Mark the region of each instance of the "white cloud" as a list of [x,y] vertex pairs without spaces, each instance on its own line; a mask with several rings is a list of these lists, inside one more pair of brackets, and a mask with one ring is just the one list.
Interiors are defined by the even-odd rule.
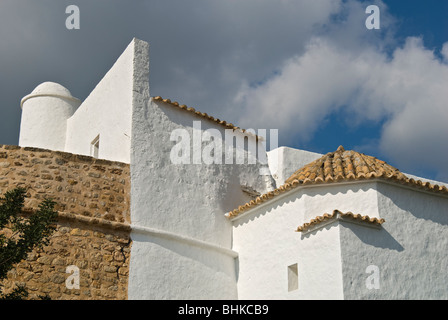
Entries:
[[448,43],[445,44],[442,51],[446,61],[439,60],[433,52],[425,48],[420,38],[408,38],[404,45],[395,49],[391,57],[382,51],[380,47],[360,41],[355,51],[351,45],[347,47],[325,36],[312,39],[307,47],[305,53],[292,57],[285,62],[278,73],[260,85],[252,86],[246,84],[242,86],[235,101],[244,109],[240,122],[249,125],[265,128],[279,128],[281,136],[294,136],[295,141],[307,141],[323,123],[324,119],[339,110],[344,110],[344,114],[350,114],[349,125],[358,126],[369,121],[384,122],[376,151],[385,155],[404,171],[427,169],[437,171],[437,177],[444,180],[448,179],[448,150],[445,139],[448,135],[448,91],[446,87],[448,80],[448,67],[446,63]]
[[447,62],[448,64],[448,42],[444,44],[441,51],[443,58],[446,64]]
[[407,41],[405,48],[397,50],[393,60],[389,65],[388,81],[391,85],[384,84],[383,89],[384,95],[390,97],[389,99],[399,106],[390,117],[383,130],[380,148],[398,162],[411,168],[421,169],[426,167],[431,168],[438,172],[438,178],[448,180],[448,148],[446,142],[448,135],[448,91],[446,87],[448,80],[448,65],[437,59],[432,51],[424,48],[420,39],[412,38]]
[[[169,60],[157,60],[166,65],[163,75],[156,66],[152,75],[154,92],[163,96],[178,97],[185,103],[207,111],[217,116],[233,121],[237,120],[236,114],[240,113],[229,105],[229,98],[235,94],[243,82],[257,82],[269,77],[282,61],[299,52],[303,52],[305,44],[313,33],[326,23],[331,15],[337,11],[340,5],[341,0],[305,1],[294,1],[250,0],[242,1],[231,0],[227,1],[195,1],[196,5],[185,5],[184,1],[179,2],[180,9],[170,9],[171,14],[162,18],[168,21],[153,23],[163,25],[164,29],[163,36],[160,34],[149,40],[155,53],[165,51],[169,53]],[[153,12],[154,8],[147,6]],[[173,49],[169,51],[162,47]]]

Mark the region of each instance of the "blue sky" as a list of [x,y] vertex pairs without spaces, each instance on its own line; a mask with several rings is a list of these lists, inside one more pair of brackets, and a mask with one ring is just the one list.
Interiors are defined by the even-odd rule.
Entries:
[[[0,144],[18,144],[20,117],[20,99],[44,81],[59,82],[79,98],[84,100],[133,38],[137,37],[150,43],[150,75],[151,95],[166,97],[246,128],[279,130],[279,144],[322,153],[333,152],[339,145],[381,158],[402,171],[448,182],[448,150],[446,142],[448,117],[446,85],[448,79],[448,31],[448,0],[383,0],[361,1],[353,0],[244,0],[209,1],[203,0],[143,0],[139,1],[97,0],[1,0],[0,8]],[[365,9],[370,3],[380,7],[381,30],[367,30],[364,23],[367,16]],[[80,30],[65,29],[65,7],[76,4],[80,10]]]
[[384,1],[388,5],[390,13],[400,20],[400,26],[398,35],[402,38],[409,36],[422,35],[424,40],[425,46],[439,50],[442,48],[443,43],[447,41],[448,35],[448,21],[446,18],[446,14],[448,11],[448,1],[432,0],[420,1],[416,0],[406,1],[394,0]]
[[[408,37],[416,36],[421,37],[425,47],[434,51],[436,58],[441,59],[441,51],[444,43],[448,41],[448,19],[445,18],[448,11],[448,1],[433,0],[425,1],[411,0],[407,1],[395,0],[387,0],[383,2],[387,5],[389,13],[396,19],[395,34],[396,44],[390,49],[394,49],[398,46],[403,45]],[[347,149],[363,149],[362,146],[377,142],[380,136],[381,129],[385,121],[364,123],[362,126],[352,127],[348,126],[344,121],[347,114],[343,112],[335,112],[328,115],[325,119],[324,126],[317,130],[312,139],[305,143],[291,144],[293,146],[321,153],[326,153],[342,145]],[[438,169],[430,166],[423,167],[415,166],[410,166],[408,172],[417,175],[434,179],[438,178],[447,181],[446,175],[438,175]],[[391,158],[377,149],[366,148],[365,152],[371,154],[388,161],[392,164],[398,166]],[[448,142],[447,144],[437,146],[440,148],[448,148]],[[367,5],[371,1],[362,1]],[[448,167],[448,159],[446,159],[446,164]],[[408,168],[399,168],[405,170]],[[446,107],[448,109],[448,101]]]

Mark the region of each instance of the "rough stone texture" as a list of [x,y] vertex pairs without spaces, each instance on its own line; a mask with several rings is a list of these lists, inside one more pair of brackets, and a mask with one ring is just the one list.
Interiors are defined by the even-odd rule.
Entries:
[[[49,296],[52,300],[67,299],[77,299],[86,300],[90,299],[103,300],[127,299],[127,288],[130,253],[130,239],[128,234],[124,232],[112,232],[106,228],[103,229],[74,221],[63,221],[58,223],[57,228],[48,245],[34,251],[28,255],[27,259],[21,262],[13,269],[9,271],[7,280],[3,281],[5,292],[8,292],[18,284],[26,284],[29,294],[29,299],[39,299],[39,296]],[[73,265],[79,267],[79,289],[66,287],[66,281],[72,274],[66,268]]]
[[84,156],[35,148],[0,145],[0,194],[19,186],[25,187],[28,192],[28,197],[25,203],[26,208],[36,209],[41,200],[47,197],[54,199],[58,204],[56,209],[60,211],[85,216],[105,219],[110,221],[123,222],[130,222],[130,180],[129,165],[123,163],[110,161]]
[[[25,205],[25,213],[29,214],[37,209],[38,204],[46,197],[53,198],[57,203],[58,217],[57,228],[48,245],[36,250],[29,254],[27,259],[21,262],[12,269],[3,283],[6,293],[17,284],[26,284],[31,299],[37,299],[41,296],[47,296],[53,299],[127,299],[127,289],[131,243],[130,236],[129,194],[130,184],[128,164],[96,159],[89,157],[34,148],[24,148],[0,145],[0,192],[3,193],[18,186],[26,187],[28,195]],[[67,272],[67,267],[72,265],[77,266],[80,272],[80,289],[69,289],[66,285],[66,280],[72,274]]]

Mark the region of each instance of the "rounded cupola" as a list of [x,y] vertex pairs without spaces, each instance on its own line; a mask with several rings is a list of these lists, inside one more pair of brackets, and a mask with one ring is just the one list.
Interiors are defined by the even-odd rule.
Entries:
[[59,151],[64,151],[67,125],[67,119],[71,117],[82,102],[71,95],[70,91],[60,84],[53,82],[44,82],[36,87],[32,92],[21,99],[21,103],[22,113],[20,130],[19,145],[23,147],[35,147]]

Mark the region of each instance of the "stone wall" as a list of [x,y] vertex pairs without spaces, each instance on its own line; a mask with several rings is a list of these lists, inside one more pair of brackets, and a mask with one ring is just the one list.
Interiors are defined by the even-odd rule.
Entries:
[[[131,244],[130,235],[130,169],[128,164],[42,149],[0,145],[0,193],[3,194],[7,191],[19,186],[26,188],[27,194],[24,213],[29,214],[35,211],[43,198],[48,197],[56,201],[58,214],[57,228],[48,245],[36,250],[29,254],[27,259],[21,262],[8,273],[8,278],[3,282],[5,293],[17,284],[26,284],[32,300],[45,295],[53,299],[127,299],[127,287]],[[67,287],[66,281],[71,275],[68,266],[76,266],[79,270],[79,289]]]
[[130,222],[130,208],[129,204],[130,194],[129,165],[124,163],[110,161],[74,154],[27,147],[23,148],[15,146],[0,146],[0,194],[17,186],[25,187],[28,191],[28,197],[25,204],[26,208],[36,209],[40,201],[46,197],[54,199],[58,204],[56,210],[89,217],[102,218],[110,221],[125,222]]

